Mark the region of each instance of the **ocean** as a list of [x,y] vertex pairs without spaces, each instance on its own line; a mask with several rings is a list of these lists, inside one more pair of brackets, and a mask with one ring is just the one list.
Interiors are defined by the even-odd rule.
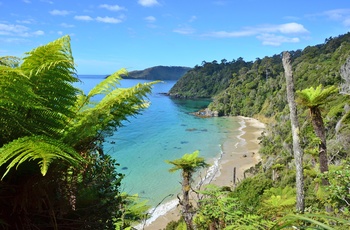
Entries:
[[[174,81],[167,81],[154,85],[152,92],[147,98],[151,103],[149,107],[140,114],[129,118],[111,137],[107,138],[104,144],[104,149],[105,153],[110,154],[120,165],[118,171],[126,175],[122,183],[122,191],[132,194],[138,194],[141,198],[149,201],[149,205],[155,207],[161,204],[162,208],[165,209],[164,204],[173,205],[177,194],[181,193],[181,182],[180,172],[171,173],[168,170],[173,166],[166,163],[165,160],[173,160],[181,157],[186,153],[191,153],[197,150],[200,150],[200,156],[205,158],[207,162],[213,165],[208,172],[213,172],[222,153],[222,145],[227,137],[228,133],[237,132],[237,144],[241,130],[239,120],[235,122],[224,117],[200,118],[193,115],[191,113],[206,107],[210,101],[208,100],[188,100],[171,98],[161,93],[167,93],[176,82]],[[101,81],[102,81],[104,76],[87,76],[83,75],[78,77],[83,81],[76,86],[87,92]],[[138,83],[150,82],[146,80],[130,80],[122,79],[120,88],[130,87]],[[207,173],[203,173],[197,176],[205,177]]]

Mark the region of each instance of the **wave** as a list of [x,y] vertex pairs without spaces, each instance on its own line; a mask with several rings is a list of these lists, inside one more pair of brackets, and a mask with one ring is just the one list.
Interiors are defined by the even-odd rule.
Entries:
[[150,218],[149,218],[143,222],[136,226],[134,226],[135,229],[140,230],[144,228],[144,226],[147,226],[153,222],[161,216],[165,215],[166,214],[171,210],[178,206],[178,200],[176,199],[174,199],[149,210],[148,214],[150,215]]

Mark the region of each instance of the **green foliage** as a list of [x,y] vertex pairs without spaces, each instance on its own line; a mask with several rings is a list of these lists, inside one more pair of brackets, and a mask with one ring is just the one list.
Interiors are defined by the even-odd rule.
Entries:
[[312,87],[297,91],[296,92],[296,93],[298,97],[296,101],[300,104],[307,107],[311,108],[312,107],[318,107],[322,105],[323,105],[331,100],[331,95],[336,93],[338,90],[335,86],[331,86],[326,88],[323,88],[321,84],[315,88]]
[[[104,137],[111,135],[116,129],[122,125],[122,121],[127,120],[127,116],[132,116],[137,114],[142,110],[148,107],[148,103],[143,98],[151,91],[152,87],[156,82],[152,82],[143,84],[138,84],[129,88],[117,88],[121,75],[126,73],[124,69],[118,71],[102,81],[86,95],[80,92],[73,111],[75,111],[76,115],[74,119],[70,119],[63,137],[63,141],[73,146],[81,152],[87,152],[95,142],[102,142]],[[98,95],[103,97],[99,101],[95,101],[94,97]]]
[[267,218],[269,218],[275,220],[283,216],[287,213],[292,213],[295,207],[296,201],[296,189],[289,186],[287,186],[283,188],[279,187],[274,187],[264,191],[263,197],[262,200],[261,208],[259,211],[259,213]]
[[180,170],[182,170],[188,172],[194,172],[198,169],[200,168],[209,166],[205,161],[205,159],[201,157],[198,157],[199,153],[199,151],[198,150],[191,153],[187,153],[182,156],[182,158],[176,159],[172,161],[167,160],[166,163],[174,165],[175,166],[169,169],[169,172],[174,172]]
[[[49,165],[55,160],[59,159],[69,165],[77,167],[81,167],[80,163],[81,164],[84,160],[74,149],[66,145],[61,142],[45,136],[29,136],[17,139],[3,146],[0,150],[0,166],[7,164],[7,170],[2,176],[2,180],[10,170],[15,167],[18,168],[20,164],[21,164],[27,161],[37,161],[42,175],[45,176],[48,170]],[[6,163],[11,162],[8,164]]]
[[125,193],[121,193],[121,197],[123,201],[123,204],[120,209],[122,213],[121,217],[117,218],[115,221],[116,230],[120,230],[127,229],[126,227],[130,226],[134,223],[138,221],[145,220],[147,217],[147,211],[149,210],[150,206],[147,205],[147,200],[140,201],[138,194],[135,194],[131,196]]
[[[22,62],[18,59],[11,57],[0,58],[0,171],[2,178],[0,185],[0,207],[1,219],[9,228],[24,229],[45,229],[49,226],[55,229],[115,229],[115,222],[123,216],[122,208],[125,197],[121,196],[119,191],[122,175],[116,171],[118,165],[110,156],[103,154],[102,141],[121,125],[122,121],[146,108],[148,104],[144,99],[151,89],[153,83],[141,84],[131,88],[121,89],[117,88],[121,74],[125,74],[125,70],[118,71],[102,82],[87,95],[72,85],[79,80],[75,76],[74,62],[68,35],[28,52]],[[103,99],[98,102],[94,101],[95,95],[104,95]],[[141,210],[142,204],[131,209]],[[134,221],[139,213],[135,213]]]
[[232,193],[232,197],[237,198],[241,205],[242,209],[245,213],[255,213],[259,207],[259,205],[262,199],[262,195],[263,195],[265,190],[271,188],[272,186],[272,180],[270,179],[265,178],[265,176],[261,174],[256,175],[256,176],[243,180]]
[[135,79],[158,80],[176,80],[180,79],[183,75],[191,69],[191,68],[186,67],[174,66],[156,66],[154,67],[149,68],[139,71],[132,71],[127,74],[128,75],[123,75],[124,80],[125,79],[130,79],[128,78]]
[[218,229],[264,229],[267,227],[273,225],[269,221],[265,221],[262,216],[245,214],[240,208],[237,198],[230,197],[228,194],[229,192],[221,189],[221,188],[212,185],[208,185],[205,190],[201,192],[205,197],[199,201],[199,206],[200,208],[198,213],[196,215],[194,221],[197,229],[207,229],[211,228]]
[[327,174],[323,175],[329,180],[330,184],[326,189],[327,191],[327,196],[328,202],[332,205],[333,209],[336,213],[334,214],[350,218],[350,191],[349,193],[350,185],[350,168],[349,161],[346,161],[341,168],[335,169],[331,169]]
[[289,228],[298,229],[318,229],[335,230],[337,229],[342,230],[349,229],[350,225],[350,222],[347,220],[326,215],[314,214],[301,214],[297,215],[289,214],[279,220],[276,224],[276,225],[271,228],[273,230],[277,230]]

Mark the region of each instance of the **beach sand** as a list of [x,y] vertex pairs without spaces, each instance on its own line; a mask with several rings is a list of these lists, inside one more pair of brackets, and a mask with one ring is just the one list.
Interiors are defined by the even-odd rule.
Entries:
[[[221,159],[219,162],[219,171],[215,175],[210,183],[220,186],[227,186],[234,187],[233,172],[236,167],[236,181],[242,180],[244,177],[244,171],[258,163],[261,159],[258,153],[259,145],[258,136],[259,138],[266,125],[253,118],[239,117],[242,124],[242,135],[238,138],[241,140],[237,145],[237,142],[231,140],[236,140],[237,136],[233,134],[228,134],[227,140],[223,143],[223,154]],[[137,229],[152,230],[163,230],[170,221],[177,221],[180,217],[180,211],[178,207],[175,207],[165,214],[159,217],[152,222]],[[232,119],[238,119],[233,117],[232,117]]]

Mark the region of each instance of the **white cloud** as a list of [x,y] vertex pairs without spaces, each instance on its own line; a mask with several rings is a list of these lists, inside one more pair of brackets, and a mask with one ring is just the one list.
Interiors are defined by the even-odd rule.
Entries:
[[216,31],[203,35],[206,36],[220,38],[232,38],[253,36],[257,36],[258,39],[262,41],[264,45],[270,45],[277,46],[283,43],[298,42],[301,40],[297,37],[287,37],[286,35],[290,36],[291,35],[296,35],[308,33],[308,30],[301,24],[293,22],[291,23],[282,24],[276,25],[265,25],[253,27],[247,27],[237,31]]
[[62,23],[59,25],[65,28],[71,28],[76,27],[74,25],[65,23]]
[[27,32],[28,30],[29,32],[29,28],[21,25],[17,25],[3,24],[0,23],[0,34],[3,35],[19,35]]
[[94,19],[92,17],[84,15],[80,15],[82,16],[74,16],[74,19],[82,21],[91,21]]
[[127,9],[118,5],[113,5],[103,4],[98,7],[103,8],[104,8],[111,11],[120,11],[125,10]]
[[295,43],[300,42],[300,39],[296,37],[291,38],[279,35],[269,34],[263,34],[256,37],[260,40],[261,40],[263,45],[279,46],[283,43]]
[[339,21],[343,23],[344,26],[350,26],[350,9],[334,9],[336,10],[332,10],[324,12],[323,15],[325,15],[330,19],[335,21]]
[[29,0],[23,0],[24,3],[30,4],[32,2]]
[[350,14],[350,9],[337,9],[333,10],[330,10],[323,13],[328,17],[333,20],[341,20],[345,17],[349,16]]
[[61,36],[63,35],[63,32],[62,31],[58,31],[57,34]]
[[51,15],[58,16],[65,16],[69,14],[70,14],[70,12],[65,10],[53,10],[49,12]]
[[273,25],[268,25],[253,27],[248,27],[243,29],[243,30],[227,32],[228,31],[219,31],[210,33],[205,36],[207,36],[224,38],[227,37],[242,37],[249,36],[266,33],[272,33],[293,34],[297,34],[308,33],[308,30],[304,28],[304,26],[300,24],[296,23],[285,23],[287,24]]
[[20,25],[6,24],[1,24],[0,22],[0,35],[10,36],[15,37],[25,37],[40,36],[46,34],[41,30],[31,32],[29,28],[25,26]]
[[306,33],[308,32],[304,27],[303,25],[296,23],[292,22],[294,23],[288,23],[279,25],[276,27],[274,32],[280,32],[284,34],[291,34]]
[[138,0],[138,3],[143,6],[147,7],[156,6],[154,5],[159,5],[158,1],[156,0]]
[[115,18],[111,17],[107,17],[108,16],[104,17],[97,17],[96,20],[97,21],[105,23],[109,23],[116,24],[122,22],[122,20]]
[[144,18],[147,22],[152,23],[156,21],[156,18],[153,16],[149,16]]

